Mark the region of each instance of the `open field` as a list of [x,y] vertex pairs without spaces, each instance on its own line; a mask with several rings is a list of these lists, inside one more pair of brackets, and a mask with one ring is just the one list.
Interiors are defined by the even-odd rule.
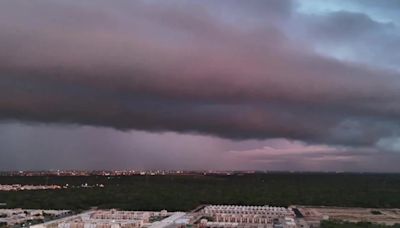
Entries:
[[[2,207],[17,208],[85,209],[95,206],[103,208],[119,208],[127,210],[190,210],[202,204],[274,205],[278,206],[301,205],[323,205],[327,206],[400,208],[400,174],[348,174],[298,173],[271,173],[263,174],[220,176],[216,175],[212,176],[194,175],[187,176],[177,175],[155,176],[123,176],[113,177],[99,176],[77,177],[0,177],[0,184],[18,184],[69,185],[68,189],[7,192],[0,192],[0,202],[8,204]],[[103,184],[104,188],[72,188],[86,183],[90,186]]]
[[322,221],[320,228],[400,228],[400,226],[399,224],[391,225],[379,224],[367,222],[360,222],[354,223],[350,222],[338,221],[328,220],[330,221]]
[[350,223],[368,222],[377,224],[394,225],[400,223],[400,209],[380,208],[353,208],[331,207],[311,207],[299,206],[298,209],[302,214],[306,221],[320,221],[324,219],[343,221],[352,222]]

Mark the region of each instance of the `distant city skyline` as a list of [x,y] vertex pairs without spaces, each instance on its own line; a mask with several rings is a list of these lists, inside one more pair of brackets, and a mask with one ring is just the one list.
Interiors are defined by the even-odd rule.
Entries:
[[180,1],[176,0],[58,1],[16,1],[0,1],[0,170],[43,170],[56,169],[99,170],[103,169],[234,170],[379,172],[400,172],[400,14],[400,2],[396,0],[228,0]]

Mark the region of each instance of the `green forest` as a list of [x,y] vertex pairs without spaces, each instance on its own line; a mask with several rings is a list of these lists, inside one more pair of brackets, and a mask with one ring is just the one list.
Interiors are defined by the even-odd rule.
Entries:
[[[43,177],[18,177],[0,176],[0,184],[48,184],[69,185],[68,189],[7,192],[0,192],[0,203],[6,203],[1,207],[18,208],[43,208],[80,210],[92,207],[107,208],[116,208],[128,210],[190,210],[202,204],[270,205],[277,206],[302,205],[350,206],[363,207],[400,207],[400,174],[338,174],[316,173],[269,173],[267,174],[255,174],[226,176],[220,175],[185,175],[147,176],[108,176],[60,177],[55,176]],[[103,183],[104,188],[95,187],[91,188],[76,187],[86,183],[90,186]]]

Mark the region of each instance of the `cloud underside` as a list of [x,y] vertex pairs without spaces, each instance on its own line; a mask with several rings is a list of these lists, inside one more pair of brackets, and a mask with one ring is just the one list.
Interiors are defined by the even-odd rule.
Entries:
[[[149,131],[171,131],[213,135],[233,139],[289,138],[313,143],[355,146],[373,146],[385,138],[395,137],[399,134],[400,100],[400,76],[396,70],[369,64],[367,60],[360,63],[334,58],[315,51],[312,45],[288,30],[291,18],[299,16],[293,15],[293,5],[288,1],[269,1],[263,4],[246,7],[234,18],[224,15],[220,4],[210,2],[200,7],[194,3],[176,3],[154,4],[138,1],[112,5],[106,2],[76,4],[67,2],[57,3],[44,1],[36,4],[21,1],[0,3],[0,119],[10,120],[102,126],[125,130],[137,129]],[[364,15],[341,12],[327,16],[321,16],[320,23],[309,23],[306,32],[314,34],[315,44],[338,44],[352,39],[346,31],[335,30],[337,25],[349,20],[362,30],[355,34],[383,31],[383,36],[395,25],[376,22]],[[234,12],[241,3],[233,1],[228,9]],[[254,20],[248,19],[247,14],[255,15]],[[302,17],[306,24],[311,17]],[[394,54],[389,56],[391,60],[398,58]],[[255,11],[262,6],[265,11]]]

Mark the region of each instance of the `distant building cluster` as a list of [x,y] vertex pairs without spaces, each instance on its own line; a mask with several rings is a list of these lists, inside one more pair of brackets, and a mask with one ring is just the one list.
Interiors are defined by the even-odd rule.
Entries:
[[[90,219],[95,219],[116,220],[140,220],[145,222],[149,222],[150,217],[153,216],[161,215],[162,213],[153,212],[149,212],[143,211],[145,212],[137,211],[120,211],[113,209],[111,210],[100,210],[95,212],[90,215]],[[166,211],[165,214],[166,216]]]
[[79,185],[68,185],[68,184],[60,186],[61,185],[29,185],[13,184],[1,185],[0,183],[0,191],[20,191],[39,190],[52,190],[72,188],[102,188],[106,187],[102,184],[100,184],[90,185],[86,183]]
[[47,219],[54,219],[71,214],[69,210],[41,210],[19,209],[0,209],[0,227],[3,226],[11,227],[14,226],[29,226],[35,223],[43,223]]
[[[254,174],[256,171],[219,171],[211,170],[201,171],[203,170],[197,171],[173,170],[96,170],[89,171],[81,170],[46,170],[44,171],[16,171],[0,172],[0,176],[28,176],[26,177],[35,176],[133,176],[144,175],[149,176],[164,175],[227,175],[225,176],[234,175]],[[257,171],[259,173],[261,171]]]
[[203,219],[201,222],[202,225],[208,227],[237,227],[243,224],[247,224],[253,227],[271,227],[280,225],[286,228],[292,228],[296,227],[295,220],[294,222],[295,215],[293,211],[287,208],[281,207],[259,206],[247,206],[225,205],[211,205],[207,206],[203,209],[205,217],[210,219],[213,221],[207,221],[207,219]]
[[208,227],[212,228],[216,227],[225,228],[233,227],[282,228],[296,228],[294,212],[290,209],[282,207],[256,206],[213,205],[208,206],[202,206],[191,212],[167,212],[166,210],[158,211],[121,211],[113,209],[109,210],[92,210],[76,215],[33,226],[31,228],[178,228],[193,227],[204,228]]
[[[163,224],[164,220],[169,219],[178,213],[179,214],[183,212],[169,213],[165,210],[159,211],[158,212],[152,211],[121,211],[112,209],[110,210],[94,210],[88,211],[83,213],[58,220],[52,221],[45,223],[32,226],[34,228],[104,228],[132,228],[151,227],[159,224]],[[164,228],[164,225],[160,226]]]
[[61,222],[57,224],[57,227],[62,228],[138,228],[142,227],[145,222],[148,222],[150,216],[148,212],[142,212],[120,211],[113,210],[105,211],[96,211],[90,214],[84,214],[86,215],[76,217],[73,219]]
[[0,185],[0,191],[15,191],[32,190],[36,190],[57,189],[61,189],[62,187],[58,185],[25,185],[17,184],[14,184],[10,185]]
[[77,214],[73,214],[69,211],[65,210],[36,210],[14,209],[0,209],[0,226],[15,227],[50,228],[315,228],[319,227],[322,220],[341,220],[353,222],[365,221],[389,225],[400,223],[400,209],[343,208],[325,207],[292,206],[287,208],[283,207],[263,206],[216,205],[203,205],[189,212],[167,212],[166,210],[158,211],[124,211],[113,209],[104,209],[102,210],[94,209]]

